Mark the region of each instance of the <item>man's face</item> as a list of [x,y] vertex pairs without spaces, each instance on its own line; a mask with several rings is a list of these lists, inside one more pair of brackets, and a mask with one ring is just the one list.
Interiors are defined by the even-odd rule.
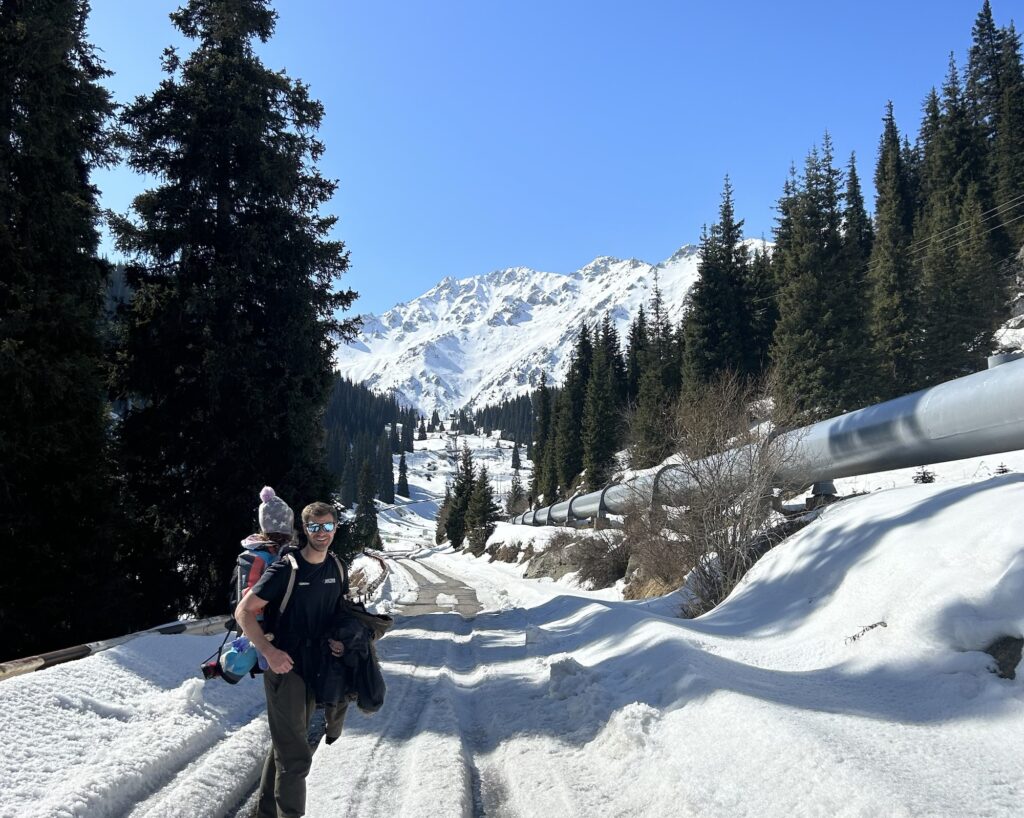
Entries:
[[[338,525],[331,514],[312,517],[314,518],[305,524],[307,537],[311,546],[318,551],[324,552],[331,546]],[[326,527],[331,528],[329,532]]]

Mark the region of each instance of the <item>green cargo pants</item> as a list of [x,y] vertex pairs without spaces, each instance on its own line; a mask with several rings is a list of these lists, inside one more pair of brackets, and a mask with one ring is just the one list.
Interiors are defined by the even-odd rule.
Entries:
[[263,767],[257,816],[261,818],[297,818],[305,813],[306,789],[306,777],[311,766],[312,752],[307,739],[309,726],[315,707],[314,697],[302,678],[293,671],[281,675],[267,669],[263,675],[272,745]]

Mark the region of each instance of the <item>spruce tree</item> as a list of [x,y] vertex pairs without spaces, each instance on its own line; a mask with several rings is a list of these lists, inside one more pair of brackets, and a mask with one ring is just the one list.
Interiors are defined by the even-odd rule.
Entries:
[[534,436],[532,446],[532,457],[534,464],[531,493],[535,498],[544,493],[544,488],[547,484],[547,477],[545,471],[545,459],[548,446],[548,441],[552,434],[550,391],[547,386],[546,373],[541,372],[540,379],[540,384],[534,395]]
[[630,326],[627,339],[626,360],[626,399],[627,405],[635,403],[639,393],[639,386],[643,361],[647,353],[648,341],[648,331],[646,317],[643,305],[641,303],[636,317]]
[[494,500],[494,494],[486,467],[482,465],[474,480],[472,493],[467,504],[465,519],[466,538],[469,544],[469,550],[476,555],[482,554],[500,516],[501,511]]
[[961,85],[956,65],[951,56],[949,71],[942,89],[941,105],[936,116],[934,95],[930,96],[922,129],[924,203],[914,236],[920,268],[925,335],[922,346],[922,383],[936,383],[977,370],[990,350],[991,336],[1006,299],[1000,276],[1000,262],[1008,250],[1005,233],[998,221],[982,232],[979,221],[993,206],[988,188],[982,128],[973,119]]
[[856,156],[851,154],[847,167],[842,222],[841,257],[831,293],[834,309],[841,313],[838,324],[841,335],[835,339],[835,362],[844,374],[834,382],[837,405],[847,408],[860,408],[873,402],[876,394],[875,383],[877,368],[871,347],[868,321],[871,309],[867,276],[874,236],[872,223],[867,213],[856,167]]
[[512,475],[510,488],[506,503],[506,513],[510,516],[514,516],[522,513],[526,508],[526,496],[518,470],[514,470]]
[[585,398],[581,439],[583,454],[582,463],[586,478],[586,490],[591,491],[604,486],[608,481],[616,465],[615,454],[617,450],[620,436],[618,419],[619,412],[615,402],[616,390],[612,365],[605,347],[599,345],[595,350],[592,368]]
[[410,497],[407,475],[407,465],[404,451],[400,457],[398,471],[399,476],[396,488],[396,493],[401,496],[406,498]]
[[966,78],[966,95],[972,110],[973,118],[981,130],[984,142],[991,143],[999,126],[1003,95],[1002,81],[1003,33],[995,24],[989,0],[985,0],[972,28],[972,44],[969,50]]
[[352,525],[352,542],[355,549],[360,550],[368,548],[379,549],[381,545],[379,534],[376,507],[374,500],[375,488],[373,470],[368,460],[364,460],[359,473],[356,515]]
[[992,163],[995,199],[999,215],[1012,242],[1011,251],[1024,244],[1024,166],[1024,67],[1022,63],[1020,38],[1012,24],[1003,33],[1001,44],[1001,98],[998,118],[993,140]]
[[690,290],[684,330],[685,348],[682,379],[687,389],[696,388],[712,381],[728,370],[743,376],[749,374],[755,369],[752,359],[750,307],[745,297],[748,274],[747,248],[742,242],[742,220],[735,220],[730,180],[726,176],[723,188],[718,222],[702,235],[699,253],[698,279]]
[[511,467],[514,471],[518,471],[521,467],[521,462],[519,450],[519,442],[515,440],[512,452],[511,461]]
[[581,438],[586,391],[593,363],[594,350],[589,327],[584,323],[580,329],[567,375],[557,401],[554,421],[555,433],[554,447],[558,482],[564,494],[568,493],[573,483],[583,467],[583,446]]
[[916,382],[917,360],[919,354],[916,274],[910,258],[910,246],[915,205],[911,185],[891,102],[886,107],[874,180],[876,192],[874,238],[868,268],[868,283],[870,295],[869,331],[875,368],[874,391],[879,399],[889,399],[912,391]]
[[851,324],[866,321],[860,301],[850,296],[864,270],[850,270],[844,262],[840,184],[841,173],[834,167],[830,136],[826,133],[821,150],[813,149],[808,153],[801,187],[779,209],[788,208],[792,220],[787,226],[786,244],[779,269],[779,318],[773,341],[772,358],[786,373],[779,386],[785,399],[811,418],[828,416],[857,407],[859,402],[850,394],[850,382],[863,372],[864,348],[855,346],[848,340]]
[[446,524],[446,535],[455,550],[462,548],[466,532],[466,514],[474,488],[474,469],[472,455],[467,443],[464,443],[461,453],[459,465],[452,488],[451,499],[448,509]]
[[335,287],[348,262],[343,243],[327,238],[336,220],[319,212],[336,188],[315,169],[324,147],[315,136],[324,112],[302,83],[265,67],[255,53],[254,41],[265,42],[273,35],[276,17],[267,0],[189,0],[170,17],[183,36],[198,42],[184,61],[171,47],[164,52],[165,79],[153,94],[139,98],[122,112],[123,142],[129,166],[159,183],[133,200],[132,215],[114,220],[119,247],[135,258],[128,275],[135,292],[125,325],[116,382],[128,408],[122,427],[128,513],[153,534],[143,545],[168,557],[178,570],[166,579],[185,579],[188,608],[205,613],[220,612],[240,533],[251,529],[253,498],[261,484],[270,483],[293,505],[330,494],[330,479],[324,463],[322,417],[332,381],[332,359],[337,339],[348,336],[354,326],[335,317],[351,303],[355,293]]
[[32,547],[32,557],[12,558],[0,576],[0,657],[13,658],[151,626],[175,615],[169,587],[149,584],[154,566],[174,567],[158,553],[122,551],[135,543],[116,529],[112,513],[117,508],[106,441],[108,412],[103,372],[104,292],[110,269],[97,255],[99,208],[91,173],[110,159],[109,128],[113,105],[101,82],[108,74],[85,35],[88,3],[75,0],[0,3],[0,380],[0,531],[12,554]]
[[382,503],[393,504],[395,497],[395,479],[393,458],[387,436],[382,434],[377,450],[377,466],[376,470],[377,484],[377,496]]
[[424,441],[427,440],[427,429],[422,418],[421,418],[419,423],[417,439],[420,441]]
[[774,278],[769,254],[760,248],[756,248],[748,268],[748,273],[745,285],[746,294],[745,298],[750,312],[750,327],[749,358],[755,374],[761,375],[768,366],[771,342],[778,316]]

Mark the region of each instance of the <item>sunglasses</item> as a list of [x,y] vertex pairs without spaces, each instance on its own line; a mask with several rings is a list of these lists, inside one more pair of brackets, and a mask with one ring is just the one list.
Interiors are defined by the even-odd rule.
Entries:
[[319,532],[322,530],[328,533],[333,532],[336,526],[336,522],[327,522],[325,523],[308,523],[304,526],[308,532],[314,534]]

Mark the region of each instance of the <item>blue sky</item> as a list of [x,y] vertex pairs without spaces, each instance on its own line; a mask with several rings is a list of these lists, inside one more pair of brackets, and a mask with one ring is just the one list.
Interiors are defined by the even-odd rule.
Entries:
[[[856,150],[859,176],[869,189],[886,100],[893,100],[900,131],[917,134],[922,98],[945,77],[950,51],[963,66],[981,0],[941,0],[929,3],[871,0],[854,3],[663,0],[390,0],[278,0],[278,34],[259,51],[267,65],[307,82],[325,107],[323,172],[340,183],[329,210],[341,218],[335,231],[351,251],[351,269],[342,282],[360,292],[354,311],[378,313],[424,292],[445,276],[463,277],[519,265],[552,272],[572,272],[601,254],[661,262],[716,220],[723,179],[729,173],[747,236],[770,238],[777,200],[789,169],[829,130],[841,165]],[[160,79],[159,56],[165,45],[182,42],[167,19],[175,0],[94,0],[89,36],[115,74],[108,83],[120,103],[152,90]],[[106,206],[123,212],[146,182],[121,168],[97,174]],[[1021,0],[991,0],[998,25],[1024,17]]]

